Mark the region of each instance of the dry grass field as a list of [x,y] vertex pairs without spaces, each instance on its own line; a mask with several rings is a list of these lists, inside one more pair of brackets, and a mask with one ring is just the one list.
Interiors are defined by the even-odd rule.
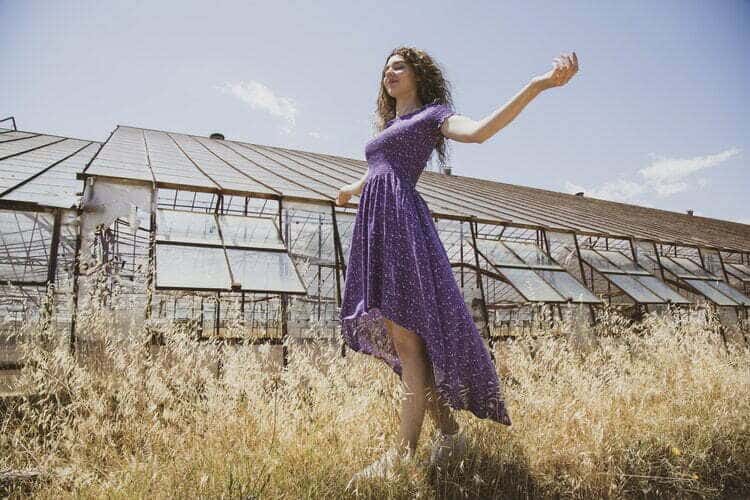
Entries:
[[[338,498],[356,495],[367,498],[538,498],[749,497],[750,493],[750,350],[742,343],[724,343],[711,324],[654,315],[631,327],[615,314],[604,315],[597,328],[598,336],[590,349],[574,348],[565,337],[553,335],[495,343],[495,351],[513,424],[510,428],[460,412],[456,415],[469,434],[468,453],[434,470],[419,464],[403,465],[397,481],[362,483],[356,492],[343,492],[348,479],[396,440],[401,389],[396,375],[380,361],[351,351],[343,358],[337,345],[312,350],[290,345],[288,369],[279,369],[277,348],[241,346],[221,349],[221,368],[216,370],[217,345],[195,343],[183,329],[165,329],[166,346],[148,347],[143,329],[134,329],[124,338],[109,333],[110,319],[102,312],[84,314],[79,330],[86,355],[72,358],[65,339],[43,342],[38,325],[27,325],[23,330],[32,340],[24,348],[26,364],[15,387],[42,396],[5,398],[0,423],[0,471],[6,471],[2,493],[11,497],[66,498]],[[418,458],[426,460],[433,423],[426,417]],[[31,471],[31,479],[8,480],[9,471]]]

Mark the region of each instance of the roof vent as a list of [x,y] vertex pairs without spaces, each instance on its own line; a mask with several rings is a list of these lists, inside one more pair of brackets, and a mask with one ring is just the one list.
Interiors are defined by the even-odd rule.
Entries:
[[576,191],[575,196],[581,197],[584,197],[584,192],[582,191],[581,192],[577,192]]
[[451,175],[451,173],[452,171],[450,166],[446,166],[442,168],[444,175]]
[[688,209],[687,211],[687,215],[692,216],[694,215],[694,213],[693,209]]
[[209,137],[210,139],[219,140],[224,140],[225,138],[223,134],[222,133],[214,132],[216,133],[212,133]]

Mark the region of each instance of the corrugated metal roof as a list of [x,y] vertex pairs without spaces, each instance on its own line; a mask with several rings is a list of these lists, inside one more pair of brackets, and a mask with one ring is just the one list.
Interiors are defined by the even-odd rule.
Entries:
[[[84,147],[77,154],[93,159],[83,176],[100,176],[152,183],[160,187],[273,198],[280,198],[333,203],[339,186],[358,180],[368,169],[365,161],[330,155],[235,141],[208,139],[204,137],[119,125],[94,157],[93,148]],[[475,217],[481,222],[572,231],[587,234],[640,239],[745,252],[750,251],[750,225],[696,216],[457,175],[445,175],[425,170],[419,179],[417,189],[435,215],[457,218]],[[31,161],[27,172],[37,172],[74,148],[76,140],[23,132],[6,132],[0,136],[33,134],[25,137],[13,136],[12,142],[0,143],[0,172],[4,172],[4,158],[21,144],[55,155]],[[349,206],[356,207],[359,199],[354,196]],[[78,162],[70,171],[81,171]],[[63,172],[57,165],[49,171]],[[16,195],[22,199],[24,191],[19,189]],[[19,188],[17,181],[11,191]]]
[[82,185],[76,178],[99,149],[100,143],[85,140],[21,131],[4,130],[0,134],[0,201],[19,202],[57,208],[74,208],[77,203],[77,193],[81,191]]

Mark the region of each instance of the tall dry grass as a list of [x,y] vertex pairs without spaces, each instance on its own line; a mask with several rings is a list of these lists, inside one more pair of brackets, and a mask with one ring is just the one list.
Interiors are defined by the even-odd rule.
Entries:
[[[11,496],[149,498],[275,498],[342,497],[349,477],[396,440],[399,404],[403,391],[395,374],[379,361],[350,351],[343,359],[336,344],[313,352],[292,344],[286,371],[271,362],[271,348],[223,347],[220,374],[215,368],[218,346],[194,343],[191,332],[168,325],[148,325],[163,330],[166,346],[148,348],[146,328],[135,328],[122,337],[111,333],[112,318],[103,310],[82,314],[78,333],[88,355],[71,358],[65,337],[53,337],[42,347],[38,324],[23,327],[32,340],[25,349],[26,364],[20,382],[29,390],[49,396],[8,403],[0,431],[0,470],[34,468],[47,474],[35,483],[16,483],[8,492]],[[611,310],[600,318],[598,344],[589,350],[573,349],[565,337],[524,338],[494,345],[514,426],[508,428],[461,411],[456,415],[469,434],[468,454],[434,471],[416,464],[404,465],[397,481],[362,483],[356,494],[367,497],[419,498],[664,497],[750,496],[750,350],[736,343],[725,347],[712,325],[697,321],[678,321],[668,315],[648,315],[642,323],[629,326]],[[435,427],[426,417],[419,458],[428,456],[427,439]]]

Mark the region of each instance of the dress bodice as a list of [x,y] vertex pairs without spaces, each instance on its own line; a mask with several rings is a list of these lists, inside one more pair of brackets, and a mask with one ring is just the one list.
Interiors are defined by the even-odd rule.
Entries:
[[414,111],[393,119],[386,124],[386,128],[378,135],[367,142],[365,148],[365,155],[368,166],[368,178],[380,174],[393,172],[402,181],[414,188],[431,155],[441,134],[440,127],[445,118],[453,114],[453,110],[447,105],[435,102],[431,102]]

